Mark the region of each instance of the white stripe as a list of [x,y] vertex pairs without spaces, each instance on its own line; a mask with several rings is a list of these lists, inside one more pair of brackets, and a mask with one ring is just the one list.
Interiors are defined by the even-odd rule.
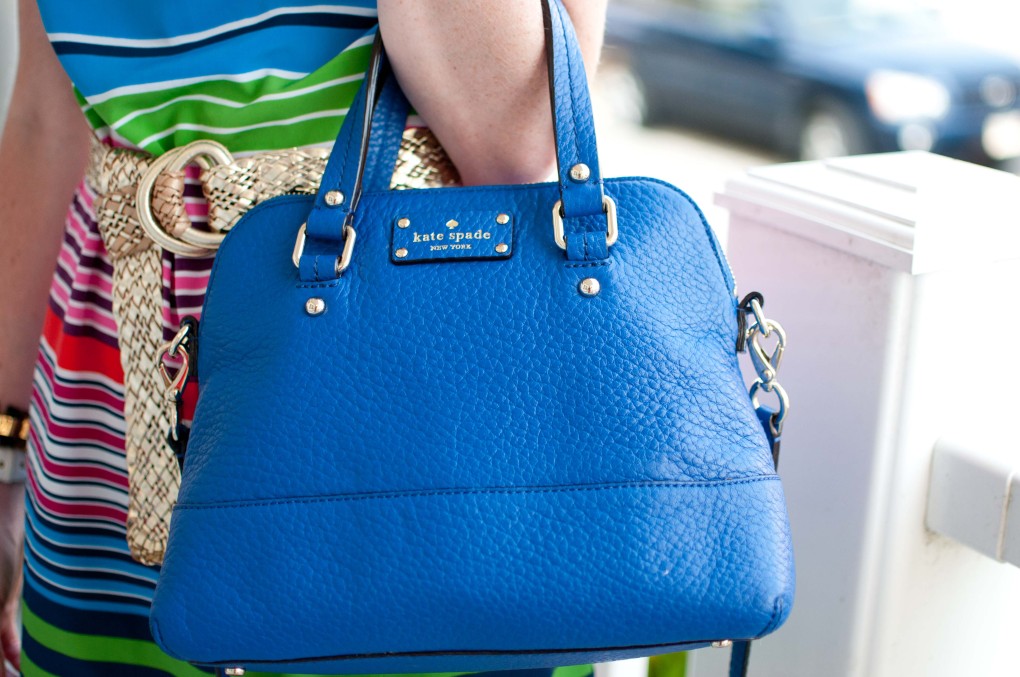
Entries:
[[[71,286],[66,283],[61,276],[55,275],[52,282],[52,287],[58,287],[63,292],[62,296],[67,299],[70,304]],[[71,278],[73,279],[73,271],[67,271],[66,267],[62,262],[58,261],[58,265],[60,269],[69,272]],[[64,309],[66,312],[66,307]]]
[[324,149],[332,151],[333,147],[335,143],[335,140],[329,140],[331,141],[322,142],[301,147],[307,149]]
[[[97,285],[91,282],[98,279],[109,282],[109,277],[105,275],[98,268],[88,269],[88,276],[92,278],[87,288],[80,289],[68,284],[59,276],[54,276],[53,285],[59,285],[66,294],[70,304],[74,303],[80,307],[87,307],[105,317],[111,317],[111,311],[91,300],[78,302],[72,299],[73,294],[75,290],[88,293],[111,303],[113,302],[112,296]],[[80,270],[69,270],[67,265],[62,260],[58,260],[58,265],[73,282],[80,282]],[[74,259],[74,252],[69,252],[70,256]],[[80,264],[80,260],[75,262]]]
[[72,592],[99,593],[112,597],[132,598],[147,602],[151,601],[150,596],[122,592],[117,590],[98,588],[79,588],[60,584],[44,575],[33,563],[33,558],[26,558],[26,566],[39,578],[47,583],[47,584],[56,588]]
[[[91,251],[88,245],[91,240],[87,243],[85,233],[87,232],[76,210],[72,208],[68,211],[67,220],[72,222],[73,227],[69,227],[65,229],[65,235],[70,237],[71,242],[66,241],[62,243],[61,255],[65,253],[72,259],[74,265],[77,266],[80,258],[97,255],[97,252]],[[74,278],[73,271],[67,271],[72,280]],[[99,273],[103,272],[96,268],[95,272]],[[77,254],[81,251],[81,257]],[[74,250],[76,246],[78,251]]]
[[[71,248],[71,244],[65,241],[63,245],[65,251],[69,252],[77,260],[86,256],[99,256],[104,251],[101,237],[97,232],[91,231],[85,220],[72,203],[68,205],[67,220],[71,222],[65,232],[71,233],[72,238],[81,253],[81,257],[77,257],[75,251]],[[79,201],[85,218],[95,220],[94,208],[83,199]],[[92,197],[93,206],[96,198]]]
[[[106,484],[102,484],[103,480],[95,480],[80,478],[67,478],[55,479],[43,473],[37,462],[33,459],[32,469],[37,489],[42,492],[44,496],[64,505],[72,503],[76,505],[98,507],[115,510],[126,510],[128,506],[128,492],[119,490]],[[116,516],[108,519],[117,520]]]
[[[102,444],[91,441],[84,447],[81,439],[69,440],[65,443],[58,442],[48,435],[39,435],[40,443],[45,449],[45,457],[63,462],[68,461],[85,461],[101,465],[108,471],[116,473],[114,469],[117,465],[124,465],[124,452],[111,450],[101,451]],[[104,482],[104,480],[92,480],[98,482]],[[127,491],[121,490],[126,495]],[[119,475],[125,476],[124,472]],[[41,449],[38,453],[43,453]]]
[[108,331],[107,325],[117,325],[110,308],[106,308],[87,300],[80,300],[73,297],[75,291],[82,292],[91,292],[91,288],[80,289],[66,283],[61,279],[54,279],[54,285],[59,284],[66,295],[64,299],[56,299],[64,312],[64,318],[65,323],[85,328],[91,328],[105,335],[117,338]]
[[[125,435],[125,424],[123,416],[117,411],[109,409],[107,404],[100,401],[84,399],[71,401],[61,400],[48,388],[48,383],[38,383],[40,393],[45,403],[50,418],[58,426],[88,428],[107,436],[117,437]],[[94,443],[122,455],[123,453],[98,441]],[[110,459],[96,458],[98,462],[110,463]],[[39,432],[44,432],[49,436],[52,431],[42,428]],[[46,419],[40,418],[40,425]]]
[[64,324],[83,329],[89,330],[115,340],[119,339],[115,332],[111,332],[107,327],[99,325],[96,321],[96,316],[100,317],[109,321],[109,323],[115,325],[115,321],[109,311],[90,304],[79,304],[78,307],[91,309],[91,314],[84,317],[76,317],[70,312],[66,312],[63,319]]
[[310,86],[289,91],[267,94],[248,101],[240,102],[220,97],[200,94],[185,95],[172,99],[153,107],[137,110],[121,118],[112,124],[112,129],[117,129],[140,116],[155,112],[184,101],[200,101],[228,107],[238,109],[257,103],[295,98],[302,95],[311,93],[339,85],[364,80],[364,74],[360,73],[355,75],[347,76]]
[[[81,249],[86,250],[86,238],[89,242],[93,241],[88,236],[89,230],[75,206],[74,201],[68,204],[67,218],[73,222],[65,231],[71,233],[74,243]],[[90,196],[92,198],[90,202],[83,198],[77,201],[80,205],[86,216],[94,218],[94,197]],[[63,245],[65,248],[71,245],[65,241]]]
[[138,149],[133,142],[113,130],[108,125],[103,127],[95,128],[94,131],[98,138],[104,143],[111,145],[132,149]]
[[120,548],[112,546],[104,546],[91,543],[85,544],[74,542],[59,542],[45,535],[41,529],[33,526],[32,531],[40,541],[63,548],[70,550],[83,550],[89,552],[95,552],[97,557],[101,557],[103,552],[122,554],[126,553],[126,548]]
[[34,457],[31,464],[37,487],[43,491],[46,496],[60,503],[73,503],[77,505],[84,505],[123,510],[128,508],[128,492],[114,488],[100,480],[80,478],[64,478],[60,481],[52,478],[44,472]]
[[201,280],[210,276],[210,270],[202,271],[180,270],[175,270],[174,275],[175,279],[184,279]]
[[[123,538],[125,533],[123,522],[119,524],[115,521],[103,520],[92,518],[69,518],[52,512],[39,503],[31,492],[25,492],[31,498],[35,511],[47,521],[55,524],[77,528],[91,528],[108,532],[111,536]],[[126,545],[123,553],[128,554]]]
[[45,352],[48,362],[53,368],[55,378],[63,385],[73,386],[74,384],[84,382],[88,385],[103,386],[107,388],[117,397],[122,400],[124,387],[122,383],[111,378],[102,373],[84,370],[66,370],[56,365],[55,351],[44,337],[40,342],[40,349]]
[[[109,471],[122,476],[126,476],[126,470],[118,472],[117,467],[123,468],[125,463],[123,449],[114,449],[108,445],[91,438],[85,439],[79,436],[73,439],[61,439],[50,434],[48,430],[43,430],[36,436],[42,448],[38,449],[39,453],[44,453],[47,458],[70,463],[84,461],[101,465]],[[81,428],[89,427],[79,422],[76,427]]]
[[272,127],[280,127],[309,120],[345,116],[349,109],[345,108],[314,112],[290,118],[270,121],[237,127],[218,127],[189,123],[183,123],[169,127],[140,141],[138,145],[143,148],[171,135],[177,131],[198,131],[213,134],[232,134],[257,129]]
[[[99,104],[116,97],[157,91],[212,81],[247,82],[272,76],[290,80],[297,80],[306,76],[310,73],[268,68],[237,74],[216,74],[133,85],[127,85],[119,87],[94,95],[86,97],[88,103],[92,105]],[[371,44],[375,38],[372,34],[358,39],[346,46],[343,52]]]
[[259,15],[223,24],[203,31],[166,38],[144,39],[110,37],[71,33],[49,33],[50,42],[72,42],[80,44],[143,48],[150,47],[171,47],[197,42],[231,31],[255,25],[264,21],[278,16],[311,13],[321,13],[375,17],[378,13],[373,9],[361,7],[326,5],[315,5],[303,7],[283,7],[274,9]]
[[64,318],[64,324],[93,332],[115,340],[119,339],[116,334],[101,326],[91,323],[95,320],[92,318],[83,318],[81,319],[68,316]]
[[309,73],[266,68],[239,74],[220,74],[200,76],[118,87],[99,94],[87,97],[87,101],[94,106],[116,97],[156,91],[211,81],[248,82],[272,76],[290,80],[295,80],[306,77]]
[[[110,574],[125,578],[130,580],[118,582],[130,584],[139,581],[151,584],[155,583],[155,576],[141,575],[130,570],[109,568],[98,566],[75,566],[69,563],[76,558],[93,557],[89,555],[71,555],[68,559],[57,561],[43,555],[39,549],[28,543],[27,544],[38,559],[50,565],[51,570],[62,571],[95,572]],[[37,531],[33,531],[38,536],[42,535]],[[58,546],[65,547],[61,542]],[[104,589],[104,593],[111,592]]]

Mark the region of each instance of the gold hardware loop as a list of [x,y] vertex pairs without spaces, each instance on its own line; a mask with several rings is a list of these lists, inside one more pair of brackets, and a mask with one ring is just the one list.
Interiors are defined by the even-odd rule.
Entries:
[[[615,202],[608,195],[603,195],[603,210],[607,218],[607,232],[606,237],[607,247],[615,244],[618,238],[618,234],[617,211]],[[567,246],[564,230],[562,208],[562,200],[558,200],[553,206],[552,215],[554,238],[557,244],[561,249],[566,250]]]
[[[344,239],[344,246],[341,255],[336,259],[335,270],[337,276],[340,277],[349,266],[352,260],[353,250],[357,235],[355,229],[350,224],[346,224],[343,229]],[[300,268],[300,259],[303,253],[307,237],[306,234],[306,224],[302,224],[298,232],[292,254],[292,262],[296,268]]]
[[159,224],[152,211],[152,191],[158,177],[163,171],[177,172],[193,162],[207,170],[218,164],[228,164],[234,161],[229,151],[220,143],[208,140],[199,140],[166,152],[151,163],[139,182],[136,197],[136,204],[138,221],[148,236],[162,248],[182,256],[192,257],[205,256],[215,251],[226,235],[221,233],[208,233],[189,228],[178,237],[172,236]]

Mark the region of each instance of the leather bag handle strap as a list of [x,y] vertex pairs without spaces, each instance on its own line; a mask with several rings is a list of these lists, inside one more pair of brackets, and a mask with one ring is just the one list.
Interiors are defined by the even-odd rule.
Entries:
[[[583,242],[583,238],[570,238],[568,234],[581,230],[600,234],[593,240],[604,239],[606,222],[603,212],[602,183],[599,169],[590,97],[584,63],[573,27],[561,0],[542,0],[549,73],[551,108],[555,131],[558,174],[565,230],[569,241]],[[371,138],[378,133],[392,140],[396,125],[402,133],[403,120],[397,121],[393,111],[396,106],[386,105],[385,115],[376,110],[385,53],[381,41],[377,38],[369,71],[336,141],[311,213],[306,224],[306,235],[313,240],[324,240],[336,243],[343,240],[345,224],[352,224],[361,194],[366,165],[375,168],[383,165],[373,156],[379,151],[385,159],[397,151],[389,141],[376,146]],[[312,266],[310,258],[300,270],[328,270],[329,267]],[[372,178],[372,189],[377,189],[379,171],[374,169],[369,172]],[[309,247],[302,258],[315,256]]]
[[380,78],[383,69],[384,53],[381,38],[377,31],[374,42],[369,66],[362,85],[358,91],[337,137],[320,185],[312,211],[307,222],[307,233],[308,237],[336,240],[342,239],[343,225],[351,219],[361,195],[363,178],[368,157],[370,133]]
[[[586,71],[576,34],[567,12],[561,0],[542,0],[550,97],[554,127],[558,176],[564,218],[569,218],[603,214],[603,195],[592,109]],[[605,232],[605,222],[602,218],[601,231]]]
[[389,189],[410,109],[410,105],[394,78],[390,75],[384,79],[372,117],[372,127],[363,182],[364,190],[369,192],[384,191]]
[[[309,231],[313,236],[326,237],[330,235],[318,235],[317,226],[327,226],[339,215],[341,224],[350,212],[354,211],[364,188],[370,191],[386,190],[389,186],[410,106],[395,80],[390,75],[381,39],[377,33],[364,81],[349,109],[348,116],[335,142],[330,160],[327,164],[309,223]],[[325,194],[330,191],[339,191],[345,198],[335,209],[326,203]]]
[[[364,187],[371,191],[388,190],[410,105],[393,77],[389,77],[381,38],[377,32],[365,79],[353,102],[335,143],[311,212],[306,223],[306,235],[312,244],[305,248],[298,262],[300,275],[303,280],[317,282],[336,277],[336,241],[342,238],[345,225],[350,224]],[[316,247],[314,243],[334,243]]]

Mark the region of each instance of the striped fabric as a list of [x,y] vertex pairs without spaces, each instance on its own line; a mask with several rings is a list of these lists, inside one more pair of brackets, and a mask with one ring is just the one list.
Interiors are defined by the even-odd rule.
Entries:
[[[126,543],[127,478],[124,455],[123,381],[110,293],[112,268],[107,260],[92,212],[93,192],[82,183],[67,214],[67,226],[54,277],[35,374],[28,465],[22,669],[24,675],[195,675],[203,672],[165,656],[151,641],[146,620],[158,570],[132,561]],[[197,310],[211,259],[176,261],[164,258],[165,280],[181,279],[186,293],[175,293],[180,283],[166,286],[163,331],[168,332],[173,317]]]
[[[81,184],[67,213],[65,237],[52,287],[35,375],[28,466],[22,674],[91,677],[211,674],[166,656],[151,640],[147,616],[158,570],[132,561],[126,543],[127,477],[124,454],[123,380],[111,296],[111,266],[96,227],[91,187]],[[40,0],[40,9],[53,45],[76,87],[84,112],[100,136],[113,143],[158,153],[198,138],[212,138],[239,152],[331,144],[363,76],[375,14],[373,0],[306,6],[277,6],[272,0],[144,2],[125,3],[121,0]],[[185,315],[199,316],[212,260],[163,256],[163,333],[169,340]],[[507,673],[507,677],[582,677],[592,674],[590,665]],[[185,188],[186,207],[194,223],[204,222],[207,208],[193,179]],[[193,386],[185,394],[187,414],[196,394]]]
[[125,3],[115,0],[41,0],[40,9],[50,40],[75,85],[86,116],[101,136],[122,145],[138,147],[156,154],[199,138],[211,138],[238,152],[331,143],[367,65],[375,14],[374,0],[348,0],[342,3],[280,6],[272,0],[208,3],[201,0]]

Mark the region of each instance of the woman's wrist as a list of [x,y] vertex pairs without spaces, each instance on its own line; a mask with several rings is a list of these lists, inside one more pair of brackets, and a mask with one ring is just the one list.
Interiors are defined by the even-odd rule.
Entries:
[[16,603],[15,597],[20,589],[21,566],[25,524],[24,515],[24,484],[0,484],[0,621],[7,622],[5,616],[10,610],[12,604]]
[[15,603],[14,598],[20,588],[21,565],[24,536],[24,484],[0,484],[0,621],[6,621],[5,614],[9,612],[11,604]]
[[[555,159],[541,6],[537,3],[480,3],[469,0],[378,0],[379,21],[391,63],[405,94],[442,144],[466,184],[526,183],[546,180],[555,166]],[[605,18],[606,0],[566,0],[589,72],[593,72],[601,44]]]
[[0,557],[6,555],[8,551],[20,547],[24,531],[24,483],[12,483],[8,484],[0,484]]

